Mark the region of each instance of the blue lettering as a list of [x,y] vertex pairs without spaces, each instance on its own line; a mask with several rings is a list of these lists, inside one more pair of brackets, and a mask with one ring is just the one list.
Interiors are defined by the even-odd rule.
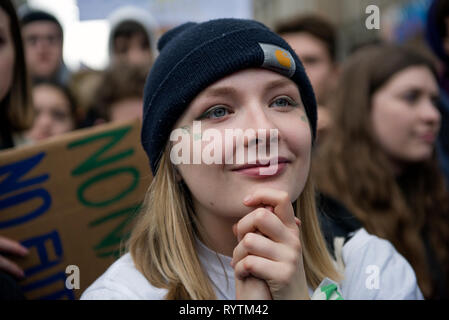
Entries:
[[19,204],[34,198],[40,198],[44,201],[41,206],[33,211],[22,216],[5,221],[0,221],[0,229],[6,228],[26,222],[38,217],[39,216],[44,213],[50,208],[52,200],[50,194],[46,190],[42,189],[35,189],[37,190],[28,191],[8,198],[0,201],[0,210]]
[[66,275],[63,271],[43,279],[34,282],[27,285],[21,286],[23,292],[27,292],[45,287],[49,285],[57,282],[62,280],[63,285],[63,289],[42,297],[39,297],[40,300],[53,300],[62,299],[64,296],[71,300],[75,300],[75,296],[73,290],[66,288],[65,283],[66,279]]
[[[22,245],[28,248],[35,247],[37,248],[39,259],[41,263],[40,265],[37,265],[24,270],[26,278],[27,277],[52,267],[56,265],[62,261],[63,252],[61,240],[57,231],[56,230],[47,234],[29,239],[22,242]],[[46,241],[51,241],[53,247],[56,255],[57,256],[56,260],[51,261],[48,256],[45,244]]]
[[[43,152],[29,158],[10,164],[5,165],[0,167],[0,177],[6,175],[8,176],[0,182],[0,195],[2,195],[37,184],[42,183],[49,179],[49,175],[47,174],[25,180],[19,180],[42,161],[46,153]],[[43,201],[42,205],[38,208],[31,212],[16,218],[5,221],[0,221],[0,229],[11,227],[31,220],[46,212],[51,207],[51,195],[44,189],[40,188],[35,190],[29,191],[0,200],[0,210],[11,207],[35,198],[41,198]]]
[[20,178],[27,173],[37,165],[42,160],[46,153],[43,152],[27,159],[0,167],[0,177],[10,172],[9,176],[0,183],[0,195],[2,195],[32,185],[41,183],[45,181],[49,178],[48,174],[43,175],[23,181],[19,181]]

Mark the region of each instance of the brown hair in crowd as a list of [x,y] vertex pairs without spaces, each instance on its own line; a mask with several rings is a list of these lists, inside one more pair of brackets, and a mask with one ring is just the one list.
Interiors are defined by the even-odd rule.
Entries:
[[[435,155],[429,160],[410,165],[400,177],[396,176],[390,168],[386,155],[376,142],[370,122],[371,104],[373,93],[380,88],[396,73],[411,66],[426,66],[436,76],[434,66],[424,56],[405,48],[389,45],[363,47],[345,62],[333,103],[333,125],[329,131],[329,139],[325,139],[316,151],[314,166],[314,173],[320,191],[342,202],[362,223],[368,232],[389,240],[414,268],[420,287],[425,297],[432,297],[436,284],[433,280],[431,266],[428,265],[428,252],[422,235],[426,234],[447,280],[449,280],[449,200],[443,177],[439,170]],[[445,283],[444,287],[449,288],[449,283]]]
[[[138,34],[142,35],[145,40],[144,41],[143,45],[145,49],[150,49],[150,41],[148,33],[142,25],[135,21],[127,20],[123,22],[113,31],[113,36],[114,42],[117,38],[122,37],[128,39],[137,34]],[[120,48],[115,48],[116,52]]]
[[327,18],[314,14],[310,14],[306,15],[296,16],[281,22],[275,26],[275,30],[278,34],[295,33],[303,32],[308,33],[325,43],[328,49],[329,55],[332,61],[335,62],[337,58],[337,39],[336,30],[333,24]]
[[10,0],[0,1],[0,8],[4,10],[9,17],[10,23],[10,30],[15,52],[15,59],[11,89],[0,103],[0,131],[2,144],[13,146],[12,137],[12,133],[17,132],[23,132],[31,127],[33,120],[33,110],[31,104],[30,88],[28,80],[26,65],[25,60],[24,48],[20,31],[20,24],[14,7]]
[[93,99],[90,113],[93,110],[96,116],[110,122],[110,106],[119,101],[130,98],[142,98],[147,74],[148,70],[144,68],[128,64],[118,64],[111,67],[105,71],[99,83],[96,95]]

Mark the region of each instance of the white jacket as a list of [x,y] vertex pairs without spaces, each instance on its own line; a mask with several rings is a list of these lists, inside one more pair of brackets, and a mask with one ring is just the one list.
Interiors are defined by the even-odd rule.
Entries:
[[[413,270],[406,260],[397,252],[389,242],[367,233],[364,229],[360,229],[343,247],[342,251],[343,261],[345,265],[345,278],[340,284],[343,299],[424,299],[417,285],[416,278]],[[154,288],[136,268],[129,253],[127,253],[110,266],[106,272],[100,277],[82,294],[81,299],[85,300],[128,299],[145,299],[156,300],[163,299],[167,292],[166,289]],[[218,299],[235,300],[235,286],[233,269],[230,265],[231,258],[216,253],[207,248],[204,244],[198,242],[198,252],[200,259],[212,282]],[[315,296],[320,287],[314,292],[309,288],[309,294]]]

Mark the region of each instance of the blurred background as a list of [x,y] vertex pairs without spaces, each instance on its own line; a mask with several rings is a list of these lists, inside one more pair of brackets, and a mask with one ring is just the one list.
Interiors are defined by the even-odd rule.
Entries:
[[[317,129],[312,170],[320,196],[318,209],[340,218],[341,226],[323,214],[323,231],[332,254],[342,254],[342,248],[334,248],[335,243],[345,244],[361,225],[370,233],[391,242],[413,267],[420,289],[426,299],[449,299],[449,100],[449,0],[0,0],[0,36],[15,41],[0,41],[0,151],[51,139],[66,146],[65,133],[102,124],[143,118],[144,90],[147,76],[158,56],[157,41],[168,30],[188,21],[201,22],[219,18],[242,18],[260,21],[282,37],[298,55],[310,80],[317,102]],[[410,299],[416,293],[414,275],[412,284],[383,288],[382,293],[369,291],[367,296],[356,295],[357,299],[364,299],[373,294],[380,299]],[[6,243],[19,239],[15,229],[11,229],[7,239],[0,234],[0,280],[5,271],[21,278],[28,274],[14,265],[2,256]],[[70,195],[75,182],[58,184],[58,192]],[[404,273],[395,264],[388,272],[393,272],[392,279],[404,279]],[[136,161],[143,164],[142,176],[148,177],[147,160],[143,152]],[[122,183],[107,182],[112,194],[121,194]],[[119,242],[130,233],[117,236],[122,224],[100,243],[111,237]],[[59,177],[59,167],[50,162],[48,169],[52,177]],[[96,265],[89,282],[102,273],[106,265]],[[128,198],[130,202],[115,202],[118,210],[140,201]],[[110,200],[94,203],[99,216],[104,216],[103,205]],[[30,297],[56,297],[43,291]],[[43,282],[44,274],[26,280]],[[27,284],[15,291],[19,296],[22,289],[34,290]],[[39,150],[49,150],[51,144],[42,143]],[[136,191],[136,199],[142,199],[145,191]],[[12,254],[27,255],[25,247]],[[85,213],[85,204],[79,204],[78,211]],[[116,254],[108,248],[103,257]],[[381,256],[378,251],[369,249],[367,253]],[[105,196],[103,190],[97,187],[98,195]],[[137,137],[133,142],[140,149],[140,142]],[[97,249],[96,240],[88,246]],[[171,53],[170,47],[159,56]],[[117,142],[112,142],[96,156]],[[130,218],[134,209],[125,212]],[[18,161],[14,154],[9,161]],[[147,118],[153,115],[151,106]],[[78,252],[85,257],[84,248]]]
[[[326,17],[334,23],[337,27],[339,39],[339,56],[343,57],[355,47],[361,44],[380,38],[401,43],[415,41],[421,41],[423,27],[425,23],[425,14],[431,0],[242,0],[82,0],[14,0],[19,9],[28,6],[34,8],[43,9],[55,15],[61,23],[64,30],[64,60],[70,69],[86,68],[91,69],[102,69],[108,65],[108,57],[107,44],[109,31],[108,16],[117,8],[124,5],[133,5],[149,12],[156,19],[160,29],[160,34],[172,27],[186,21],[203,21],[214,18],[225,17],[253,18],[271,27],[283,20],[302,13],[317,13]],[[380,11],[380,29],[368,30],[365,26],[365,21],[369,15],[365,11],[368,5],[377,5]]]

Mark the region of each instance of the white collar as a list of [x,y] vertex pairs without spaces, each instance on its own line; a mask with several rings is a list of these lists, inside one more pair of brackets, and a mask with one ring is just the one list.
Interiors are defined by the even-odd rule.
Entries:
[[[196,237],[196,247],[199,258],[213,285],[218,299],[234,300],[236,299],[235,292],[235,280],[234,271],[230,264],[232,258],[214,251],[209,248]],[[311,297],[314,292],[308,285],[309,294]]]
[[232,258],[221,254],[214,251],[209,248],[196,237],[196,245],[198,256],[214,287],[218,299],[222,299],[235,300],[235,282],[234,271],[230,264]]

